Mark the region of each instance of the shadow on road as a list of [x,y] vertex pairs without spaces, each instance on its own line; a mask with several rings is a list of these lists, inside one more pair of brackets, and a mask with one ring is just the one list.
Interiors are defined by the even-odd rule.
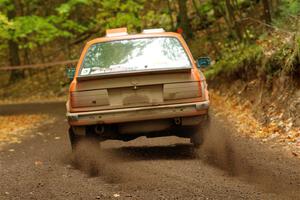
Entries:
[[174,144],[176,145],[162,146],[150,146],[128,147],[124,147],[106,150],[107,152],[112,154],[114,157],[119,158],[125,161],[131,160],[129,161],[151,160],[184,160],[195,159],[197,155],[196,155],[192,145],[188,144]]

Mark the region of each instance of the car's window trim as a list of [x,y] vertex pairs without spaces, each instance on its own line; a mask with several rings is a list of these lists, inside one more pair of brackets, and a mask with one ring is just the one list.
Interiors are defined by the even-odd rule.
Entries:
[[[84,61],[87,55],[89,49],[94,45],[101,43],[107,43],[119,41],[128,40],[149,39],[147,38],[175,38],[179,43],[183,49],[188,59],[190,66],[186,69],[191,69],[193,66],[191,59],[189,55],[189,54],[186,49],[182,43],[177,37],[173,36],[153,36],[149,37],[149,36],[147,37],[136,38],[120,39],[107,41],[101,42],[97,42],[90,45],[85,52],[85,54],[80,64],[79,71],[78,70],[78,75],[77,77],[81,78],[85,77],[98,76],[106,76],[104,75],[111,73],[109,72],[100,74],[90,75],[81,75],[81,69],[82,71]],[[125,73],[126,74],[130,72],[125,71],[123,72],[117,72],[121,74]],[[141,70],[136,70],[138,71],[131,71],[132,73],[140,71]],[[164,70],[167,68],[161,68]],[[148,70],[144,70],[145,72]]]

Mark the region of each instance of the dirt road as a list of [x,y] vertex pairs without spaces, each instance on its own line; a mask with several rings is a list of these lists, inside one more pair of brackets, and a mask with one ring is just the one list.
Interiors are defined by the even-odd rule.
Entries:
[[188,140],[174,137],[168,138],[149,139],[141,138],[127,143],[114,141],[104,142],[101,147],[101,151],[93,150],[77,159],[72,158],[67,133],[67,125],[64,115],[64,105],[60,103],[50,103],[46,104],[36,104],[0,106],[0,114],[48,113],[56,118],[56,122],[34,131],[41,133],[34,137],[25,139],[22,143],[8,146],[0,152],[0,199],[151,199],[300,199],[300,164],[299,159],[286,157],[277,150],[273,149],[268,145],[244,138],[233,138],[217,121],[213,122],[213,127],[202,149],[198,152],[193,151]]

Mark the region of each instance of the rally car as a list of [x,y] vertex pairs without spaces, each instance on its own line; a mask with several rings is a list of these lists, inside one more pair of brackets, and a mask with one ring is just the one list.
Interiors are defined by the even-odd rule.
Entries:
[[126,28],[106,30],[106,36],[89,41],[84,47],[76,68],[68,70],[72,80],[70,84],[68,100],[66,105],[68,122],[70,126],[69,133],[72,148],[75,149],[78,143],[83,140],[97,141],[112,140],[118,140],[129,141],[141,136],[151,137],[174,136],[190,138],[195,147],[199,147],[203,141],[204,129],[208,124],[209,97],[206,80],[200,68],[208,66],[210,62],[209,57],[203,57],[195,61],[186,43],[181,35],[173,32],[166,32],[162,29],[149,29],[137,34],[128,34]]

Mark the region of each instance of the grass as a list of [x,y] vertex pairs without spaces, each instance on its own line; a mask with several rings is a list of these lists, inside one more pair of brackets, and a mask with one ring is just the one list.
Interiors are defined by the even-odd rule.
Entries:
[[212,79],[216,77],[221,75],[226,77],[230,77],[230,76],[240,72],[247,72],[248,69],[255,69],[260,75],[271,76],[277,75],[283,73],[287,75],[292,75],[299,71],[300,61],[300,35],[296,33],[292,36],[281,35],[274,33],[262,40],[257,40],[257,44],[248,45],[244,44],[225,45],[222,50],[222,55],[215,64],[209,69],[204,73],[208,79]]
[[228,76],[232,75],[233,73],[237,72],[242,68],[252,67],[256,67],[259,63],[262,55],[262,50],[259,46],[255,45],[247,46],[242,45],[238,45],[233,48],[231,48],[225,52],[224,52],[222,57],[211,68],[205,72],[206,78],[211,79],[221,74]]

